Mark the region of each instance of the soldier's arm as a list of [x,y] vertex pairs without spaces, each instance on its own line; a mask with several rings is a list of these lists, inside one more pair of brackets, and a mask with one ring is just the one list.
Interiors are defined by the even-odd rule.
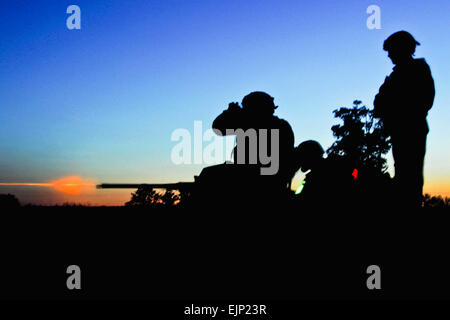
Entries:
[[434,101],[435,95],[435,85],[430,71],[428,83],[428,92],[427,101],[426,101],[428,109],[427,112],[432,106]]
[[227,135],[227,129],[231,129],[235,130],[241,127],[242,110],[237,103],[230,103],[228,109],[222,112],[213,122],[212,127],[218,135]]
[[422,78],[423,84],[422,82],[422,87],[421,102],[425,109],[423,110],[426,116],[426,114],[431,108],[433,104],[435,95],[435,87],[433,77],[432,77],[430,68],[426,64],[426,68],[425,72],[426,76]]
[[374,102],[374,117],[378,118],[382,118],[385,114],[389,99],[389,95],[390,79],[389,77],[386,77],[384,82],[381,86],[378,93],[375,97]]
[[426,117],[427,113],[432,106],[435,94],[435,88],[433,78],[432,78],[430,69],[427,64],[423,60],[423,63],[417,64],[416,68],[412,69],[403,79],[404,83],[402,96],[406,105],[410,106],[409,111],[411,113],[411,117],[415,118],[419,117],[420,118]]

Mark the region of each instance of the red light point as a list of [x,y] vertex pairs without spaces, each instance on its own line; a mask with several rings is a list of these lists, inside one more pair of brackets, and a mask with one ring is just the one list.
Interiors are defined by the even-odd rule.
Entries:
[[358,175],[358,170],[355,168],[352,173],[353,179],[356,180]]

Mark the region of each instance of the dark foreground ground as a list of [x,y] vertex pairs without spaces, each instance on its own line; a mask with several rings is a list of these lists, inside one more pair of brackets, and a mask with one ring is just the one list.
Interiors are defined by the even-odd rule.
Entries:
[[[0,299],[138,299],[192,301],[242,300],[253,301],[336,299],[450,299],[449,211],[432,209],[415,212],[371,212],[368,208],[356,213],[328,213],[311,210],[281,209],[277,212],[217,212],[177,210],[141,210],[122,208],[31,207],[1,213],[1,276]],[[74,264],[80,266],[82,273],[82,289],[71,291],[66,288],[67,267]],[[368,290],[366,285],[368,265],[378,265],[381,269],[381,290]]]

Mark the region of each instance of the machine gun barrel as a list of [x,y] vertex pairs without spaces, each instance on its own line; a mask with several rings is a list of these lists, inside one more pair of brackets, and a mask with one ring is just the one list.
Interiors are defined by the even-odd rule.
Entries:
[[105,183],[97,185],[97,189],[137,189],[141,187],[152,189],[156,189],[177,190],[183,190],[192,188],[195,182],[179,182],[177,183],[160,183],[150,184],[144,183],[140,184],[120,183]]

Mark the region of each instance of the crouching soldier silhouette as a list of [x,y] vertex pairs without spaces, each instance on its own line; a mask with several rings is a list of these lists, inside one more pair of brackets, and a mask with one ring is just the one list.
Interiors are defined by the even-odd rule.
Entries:
[[[243,98],[242,107],[237,103],[230,103],[227,109],[220,114],[214,121],[212,126],[217,135],[236,135],[236,145],[233,151],[233,163],[204,168],[198,179],[204,186],[206,181],[221,180],[221,187],[222,199],[228,197],[233,203],[244,202],[255,204],[273,203],[282,202],[288,195],[288,185],[292,177],[292,170],[290,166],[292,153],[294,149],[294,135],[291,127],[287,121],[274,116],[275,106],[273,97],[263,92],[252,92]],[[204,192],[208,192],[207,188],[203,188]]]
[[353,201],[353,192],[355,181],[358,177],[358,171],[350,161],[343,157],[329,155],[327,158],[324,158],[324,151],[321,145],[317,141],[311,140],[303,142],[295,148],[293,160],[295,164],[293,169],[296,171],[308,172],[296,192],[295,201],[301,204],[302,207],[313,208],[317,209],[322,207],[339,208],[349,208]]
[[426,152],[426,138],[429,131],[428,125],[426,120],[427,114],[433,104],[435,93],[434,83],[430,69],[424,59],[413,59],[416,46],[420,44],[407,31],[400,31],[393,34],[385,40],[383,47],[394,65],[393,72],[386,78],[374,100],[374,116],[382,119],[386,131],[391,137],[393,156],[395,164],[395,185],[403,200],[409,207],[417,207],[421,206],[424,179],[423,174],[424,157]]
[[330,211],[345,210],[348,212],[360,212],[361,208],[366,208],[369,202],[371,210],[378,210],[385,207],[390,199],[390,179],[389,174],[384,174],[373,169],[362,162],[347,155],[339,155],[331,153],[325,159],[323,147],[316,141],[311,140],[303,142],[295,148],[292,160],[294,173],[300,169],[303,172],[308,172],[295,193],[294,202],[295,204],[304,208],[316,210],[319,209],[329,209]]

